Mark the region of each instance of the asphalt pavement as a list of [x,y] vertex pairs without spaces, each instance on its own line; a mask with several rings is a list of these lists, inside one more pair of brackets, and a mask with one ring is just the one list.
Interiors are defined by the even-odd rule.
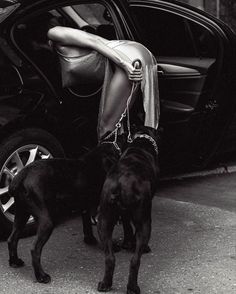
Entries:
[[[150,242],[152,252],[143,256],[141,263],[139,278],[139,284],[143,294],[189,294],[193,293],[210,294],[236,294],[236,173],[203,177],[174,180],[161,182],[153,202],[153,221],[152,236]],[[103,252],[97,247],[88,247],[83,242],[80,216],[73,216],[57,227],[44,249],[42,261],[44,269],[52,276],[52,283],[45,285],[36,283],[31,266],[30,250],[34,237],[23,238],[19,244],[19,254],[25,261],[25,267],[18,269],[8,267],[7,242],[0,242],[0,293],[15,294],[55,294],[95,294],[98,281],[103,277],[104,259]],[[125,293],[126,287],[129,263],[132,254],[124,250],[116,254],[116,268],[114,277],[113,290],[109,293],[118,294]],[[122,234],[121,226],[117,226],[115,232],[115,238],[120,238]]]

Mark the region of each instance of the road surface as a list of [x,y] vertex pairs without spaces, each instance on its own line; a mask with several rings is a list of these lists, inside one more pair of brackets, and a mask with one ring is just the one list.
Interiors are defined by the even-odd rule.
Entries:
[[[236,294],[236,173],[223,175],[181,180],[162,182],[153,201],[153,226],[150,244],[152,252],[143,256],[140,269],[139,284],[143,294],[196,294]],[[98,247],[88,247],[83,242],[80,216],[72,216],[55,229],[52,236],[45,247],[42,260],[45,271],[51,275],[52,283],[45,285],[36,283],[31,266],[30,252],[33,236],[21,240],[19,246],[19,254],[26,263],[25,267],[18,269],[8,267],[7,242],[0,242],[0,293],[13,294],[19,293],[24,294],[95,294],[98,281],[103,277],[104,259],[103,254]],[[113,288],[110,293],[117,294],[125,293],[126,287],[129,263],[131,253],[122,251],[116,254],[116,267]],[[120,238],[122,234],[121,226],[116,226],[115,238]]]

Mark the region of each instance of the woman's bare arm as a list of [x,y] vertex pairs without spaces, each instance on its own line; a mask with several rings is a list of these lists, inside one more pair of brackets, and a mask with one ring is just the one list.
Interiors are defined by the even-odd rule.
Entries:
[[129,61],[122,58],[120,54],[115,50],[105,44],[109,41],[99,36],[88,33],[81,30],[65,27],[58,26],[53,28],[48,31],[48,38],[53,41],[57,42],[59,44],[66,46],[76,46],[80,47],[89,48],[95,50],[101,54],[106,57],[117,65],[125,70],[131,80],[140,81],[142,78],[142,73],[140,69],[135,69]]

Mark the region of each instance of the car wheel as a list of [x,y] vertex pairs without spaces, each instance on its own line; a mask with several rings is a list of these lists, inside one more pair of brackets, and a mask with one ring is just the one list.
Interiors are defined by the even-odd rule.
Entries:
[[[14,200],[8,193],[8,188],[10,183],[14,177],[22,168],[30,163],[40,159],[46,159],[56,157],[63,157],[64,155],[63,149],[57,139],[45,130],[32,128],[22,130],[18,131],[4,140],[0,145],[0,235],[5,237],[8,236],[11,231],[14,218]],[[26,226],[25,232],[29,233],[34,230],[34,220],[31,216]]]

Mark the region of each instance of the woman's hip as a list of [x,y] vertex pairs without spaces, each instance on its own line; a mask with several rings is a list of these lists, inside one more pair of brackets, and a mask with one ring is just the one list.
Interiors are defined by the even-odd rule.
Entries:
[[116,44],[113,48],[114,49],[124,57],[125,57],[129,60],[126,60],[132,62],[137,59],[138,59],[142,62],[143,66],[145,64],[153,64],[154,60],[152,53],[143,45],[137,42],[131,41],[120,41],[122,42]]

